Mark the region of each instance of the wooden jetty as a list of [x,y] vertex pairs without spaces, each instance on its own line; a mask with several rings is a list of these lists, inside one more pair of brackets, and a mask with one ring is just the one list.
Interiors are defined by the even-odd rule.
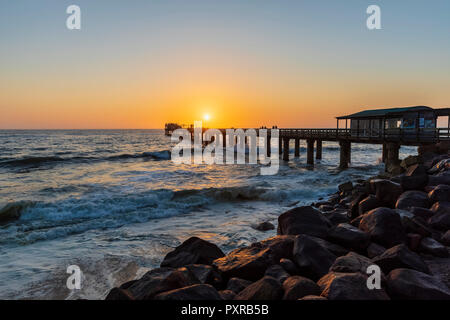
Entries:
[[[399,151],[401,145],[418,146],[433,144],[445,141],[450,143],[450,108],[435,109],[425,106],[367,110],[344,116],[337,117],[337,128],[324,129],[279,128],[279,152],[283,160],[289,161],[290,145],[291,140],[295,140],[294,157],[300,157],[300,141],[305,139],[307,148],[307,164],[314,165],[314,158],[322,159],[322,141],[337,141],[340,146],[340,168],[347,168],[351,158],[351,143],[383,144],[383,151],[382,158],[387,168],[391,165],[396,165],[400,164]],[[447,128],[437,128],[437,117],[449,117]],[[339,126],[341,121],[346,121],[343,128]],[[225,129],[219,129],[225,135]],[[193,127],[190,132],[193,133]]]

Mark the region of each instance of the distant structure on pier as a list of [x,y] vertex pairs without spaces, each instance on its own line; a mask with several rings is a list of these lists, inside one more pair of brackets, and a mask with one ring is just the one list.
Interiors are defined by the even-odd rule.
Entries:
[[185,128],[189,128],[186,125],[182,124],[181,125],[177,123],[166,123],[165,126],[165,135],[167,136],[171,136],[172,132],[176,130],[176,129]]

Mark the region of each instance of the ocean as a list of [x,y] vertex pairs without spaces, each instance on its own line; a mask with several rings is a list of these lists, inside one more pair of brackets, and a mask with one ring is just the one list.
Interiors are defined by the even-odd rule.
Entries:
[[[0,208],[11,202],[23,209],[20,219],[0,226],[0,299],[102,299],[112,287],[142,275],[147,271],[158,266],[167,252],[191,236],[197,236],[217,244],[225,253],[276,234],[276,230],[261,232],[254,228],[259,222],[270,221],[276,226],[278,215],[294,206],[308,204],[337,191],[337,185],[348,180],[363,179],[378,174],[385,167],[380,163],[381,145],[352,144],[352,166],[346,171],[337,170],[339,159],[339,147],[337,143],[323,143],[323,160],[318,161],[313,169],[306,166],[306,142],[301,142],[300,158],[285,162],[281,161],[278,175],[262,176],[258,165],[175,165],[170,159],[171,141],[162,130],[0,130]],[[69,291],[66,286],[67,275],[66,270],[69,265],[78,265],[83,273],[81,289]],[[400,157],[418,153],[415,147],[401,147]],[[293,142],[290,153],[293,159]]]

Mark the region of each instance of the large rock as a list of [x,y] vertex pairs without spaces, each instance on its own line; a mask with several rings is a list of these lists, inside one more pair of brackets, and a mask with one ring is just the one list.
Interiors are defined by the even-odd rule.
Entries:
[[429,218],[428,222],[430,226],[436,229],[440,230],[445,231],[450,229],[450,202],[437,202],[432,206],[431,210],[436,213],[431,217]]
[[266,269],[265,276],[269,276],[272,277],[276,279],[281,283],[283,283],[290,275],[281,265],[278,264],[274,265],[273,265]]
[[283,290],[281,285],[277,279],[267,276],[254,283],[249,286],[243,290],[236,296],[235,300],[277,300],[281,298],[283,294]]
[[393,210],[385,207],[381,207],[376,209],[375,209],[362,216],[359,226],[359,229],[368,233],[372,241],[380,244],[386,247],[390,247],[400,243],[404,240],[405,236],[401,220],[399,214]]
[[158,268],[152,270],[148,272],[142,277],[138,280],[133,282],[126,288],[133,297],[137,300],[141,300],[145,298],[154,296],[158,292],[160,285],[174,270],[173,268]]
[[428,186],[435,186],[443,184],[446,185],[450,185],[450,170],[447,170],[434,175],[430,175],[429,177]]
[[351,248],[358,251],[365,250],[369,244],[370,240],[369,234],[347,223],[341,223],[330,230],[328,238],[329,237],[330,241],[337,243],[345,247]]
[[441,241],[444,245],[449,246],[450,246],[450,230],[447,230],[443,236],[441,237]]
[[413,215],[421,218],[425,220],[425,221],[435,214],[435,212],[434,212],[429,209],[417,207],[411,207],[409,210]]
[[427,171],[425,166],[419,164],[415,164],[407,168],[405,175],[400,177],[400,183],[404,191],[405,190],[422,190],[427,184],[429,179],[428,176]]
[[155,300],[175,300],[179,301],[200,300],[222,300],[221,296],[218,292],[213,286],[206,284],[198,284],[194,285],[161,293],[155,296]]
[[377,257],[373,258],[373,262],[378,265],[386,274],[395,269],[402,268],[407,268],[416,270],[422,272],[426,273],[430,273],[429,269],[423,260],[419,255],[412,251],[404,244],[400,244],[389,249],[384,252],[384,253]]
[[420,191],[407,191],[403,193],[402,193],[400,197],[398,199],[396,203],[396,208],[399,209],[404,209],[406,210],[412,207],[416,207],[429,208],[430,205],[427,193]]
[[329,300],[389,300],[389,297],[383,289],[377,289],[369,290],[367,284],[367,276],[360,273],[341,273],[331,272],[322,277],[317,283],[322,290],[321,296],[325,297]]
[[292,260],[284,258],[282,258],[279,263],[283,268],[285,271],[292,275],[296,275],[300,272],[298,268]]
[[125,301],[134,300],[134,298],[130,293],[128,290],[116,287],[111,290],[105,298],[105,300],[121,300]]
[[191,237],[185,241],[179,246],[174,250],[168,253],[161,264],[161,267],[179,267],[190,264],[210,264],[216,259],[224,256],[224,253],[216,245],[209,242],[201,239],[197,237]]
[[144,299],[152,299],[156,295],[160,293],[172,290],[189,286],[196,284],[199,284],[199,280],[195,276],[188,268],[182,267],[172,272],[156,286],[152,288],[145,294]]
[[255,226],[254,228],[259,231],[263,231],[274,230],[275,228],[275,226],[271,223],[267,221],[263,222],[262,222]]
[[359,205],[361,201],[362,201],[367,197],[366,193],[360,193],[356,195],[355,196],[351,202],[348,209],[347,215],[349,219],[354,219],[358,217],[360,213],[359,209]]
[[450,185],[438,185],[430,192],[429,192],[428,196],[429,198],[432,203],[439,202],[450,202]]
[[292,209],[279,216],[278,221],[278,234],[285,235],[292,235],[305,234],[320,237],[326,237],[328,231],[331,225],[330,221],[318,210],[310,206],[305,206]]
[[300,269],[301,274],[304,274],[312,279],[317,279],[327,273],[330,267],[336,259],[336,255],[325,248],[313,238],[305,235],[300,235],[295,239],[293,253],[295,262]]
[[359,272],[367,275],[367,269],[369,266],[374,264],[369,258],[365,257],[354,252],[350,252],[345,256],[338,257],[330,268],[328,272],[349,273]]
[[433,174],[450,169],[450,158],[446,158],[441,160],[432,167],[429,171],[429,173]]
[[373,258],[380,255],[387,250],[383,247],[375,243],[370,243],[367,249],[367,256],[372,259]]
[[422,239],[419,246],[419,250],[422,252],[430,254],[439,257],[448,257],[449,255],[448,249],[437,241],[432,238],[428,237]]
[[221,274],[217,271],[213,267],[209,265],[194,264],[192,265],[186,265],[186,268],[191,271],[194,276],[198,279],[200,283],[205,284],[210,284],[214,286],[218,286],[222,283],[222,279]]
[[288,278],[283,282],[284,295],[283,298],[285,300],[297,300],[306,296],[311,295],[320,295],[320,287],[313,281],[307,278],[299,276],[292,276]]
[[382,204],[377,198],[375,195],[369,195],[369,196],[365,198],[361,201],[359,202],[358,207],[359,215],[362,215],[368,212],[369,211],[379,207],[383,205]]
[[19,202],[12,202],[7,204],[2,208],[0,210],[0,224],[2,224],[10,222],[19,219],[23,210],[33,204],[30,202],[23,201]]
[[418,300],[450,300],[450,290],[443,284],[441,280],[424,273],[415,270],[400,268],[391,271],[387,278],[388,291],[391,297],[399,299]]
[[230,290],[221,290],[220,292],[219,290],[220,297],[221,295],[222,300],[234,300],[236,296],[236,293]]
[[255,243],[248,247],[236,249],[231,252],[226,256],[215,260],[213,264],[226,278],[237,277],[254,281],[260,279],[264,274],[267,268],[272,265],[278,263],[281,258],[286,258],[291,259],[295,236],[278,236],[263,241]]
[[236,293],[236,294],[240,292],[251,284],[252,284],[252,282],[244,279],[233,277],[235,278],[232,278],[228,281],[226,289],[232,291]]
[[376,197],[384,206],[388,207],[393,208],[398,198],[403,192],[403,190],[400,184],[388,180],[382,179],[376,179],[370,181],[372,190],[375,192]]
[[342,193],[346,194],[351,192],[353,189],[353,183],[350,181],[343,183],[339,185],[338,186],[338,190]]

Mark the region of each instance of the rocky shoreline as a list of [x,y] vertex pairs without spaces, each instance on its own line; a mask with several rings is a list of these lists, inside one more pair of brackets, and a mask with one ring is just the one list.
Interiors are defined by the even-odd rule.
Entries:
[[[107,295],[106,300],[325,300],[384,300],[395,299],[450,300],[450,157],[448,145],[438,144],[419,148],[419,155],[406,158],[395,169],[395,174],[384,174],[370,179],[339,184],[339,190],[327,200],[292,209],[280,215],[278,219],[277,236],[232,251],[226,255],[214,244],[196,237],[191,237],[165,256],[160,267],[147,272],[142,278],[127,282],[111,290]],[[369,269],[374,266],[380,269],[380,288],[368,288]],[[270,230],[271,224],[263,223],[259,230]]]

